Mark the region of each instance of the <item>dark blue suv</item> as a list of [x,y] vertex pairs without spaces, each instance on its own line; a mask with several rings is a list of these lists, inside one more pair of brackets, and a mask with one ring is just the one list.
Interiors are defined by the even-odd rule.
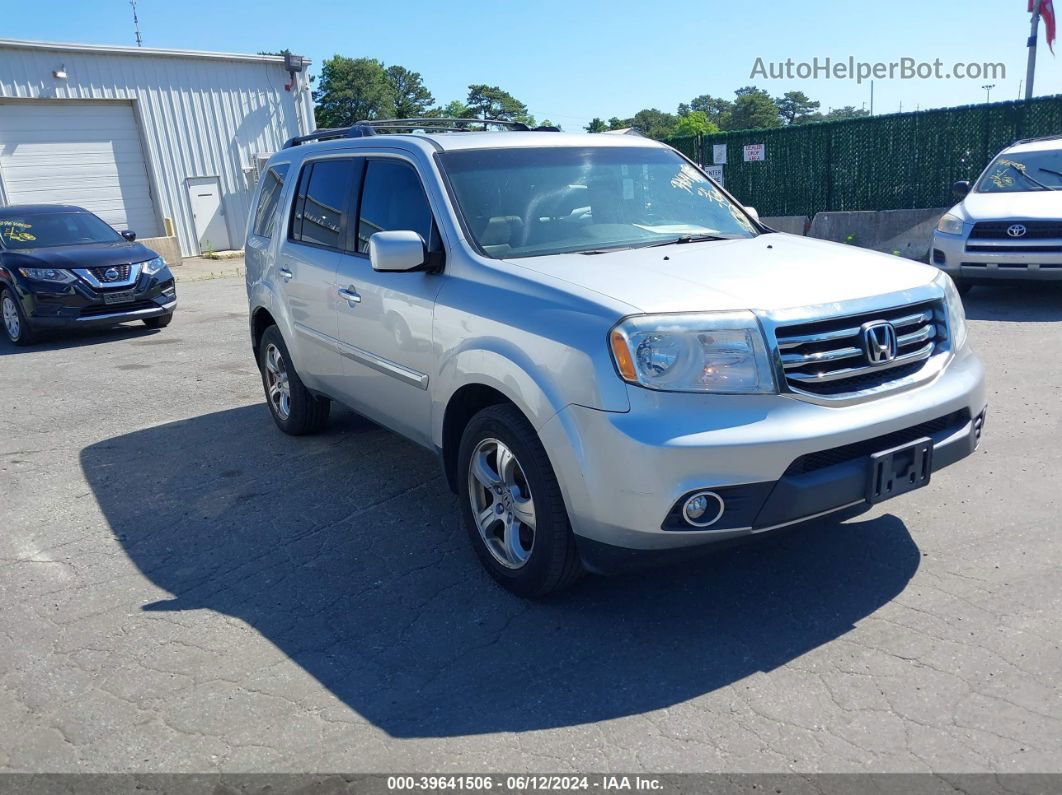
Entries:
[[152,329],[168,326],[177,303],[173,275],[162,258],[137,241],[132,231],[118,232],[94,214],[80,207],[61,205],[17,205],[0,208],[0,320],[7,337],[17,345],[30,344],[48,330],[110,326],[131,321],[141,321]]

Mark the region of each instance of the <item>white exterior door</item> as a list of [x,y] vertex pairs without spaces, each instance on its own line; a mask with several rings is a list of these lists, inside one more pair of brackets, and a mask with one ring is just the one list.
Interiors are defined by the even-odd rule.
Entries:
[[223,211],[219,181],[217,177],[198,177],[187,179],[188,193],[200,252],[226,250],[231,248],[226,222]]
[[131,229],[143,238],[161,234],[146,169],[138,128],[131,104],[99,101],[0,101],[0,176],[7,204],[45,203],[77,205],[95,213],[118,230]]

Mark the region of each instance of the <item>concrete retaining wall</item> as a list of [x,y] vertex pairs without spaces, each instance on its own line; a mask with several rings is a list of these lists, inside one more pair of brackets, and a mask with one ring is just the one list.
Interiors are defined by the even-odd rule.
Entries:
[[764,217],[760,220],[770,227],[778,231],[798,235],[805,235],[812,220],[807,216],[776,216],[774,217]]
[[177,236],[166,236],[168,237],[138,238],[138,242],[153,250],[164,259],[169,266],[178,266],[182,264],[182,259],[179,242]]
[[887,253],[898,253],[902,256],[925,262],[931,243],[933,231],[939,219],[949,208],[845,212],[824,212],[816,214],[808,231],[808,236],[838,242],[849,242],[855,245]]

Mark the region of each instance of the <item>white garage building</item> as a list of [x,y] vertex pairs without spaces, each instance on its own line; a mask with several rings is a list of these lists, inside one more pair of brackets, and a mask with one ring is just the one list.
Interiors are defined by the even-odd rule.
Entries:
[[132,229],[141,239],[171,236],[183,256],[240,247],[259,164],[288,138],[314,130],[312,99],[306,70],[285,57],[40,42],[0,39],[0,204],[61,203],[85,206],[119,229]]

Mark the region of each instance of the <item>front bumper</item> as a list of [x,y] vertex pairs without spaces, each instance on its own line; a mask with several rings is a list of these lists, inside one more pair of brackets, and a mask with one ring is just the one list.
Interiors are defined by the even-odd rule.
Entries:
[[[23,313],[30,327],[40,331],[107,327],[122,323],[171,315],[176,307],[176,293],[173,275],[167,267],[152,275],[141,274],[134,285],[118,288],[95,288],[81,280],[68,284],[59,284],[26,280],[17,284],[17,293],[22,304]],[[129,300],[119,303],[107,303],[105,296],[108,292],[130,292]]]
[[[930,263],[945,271],[957,281],[977,282],[984,281],[1062,281],[1062,240],[1031,240],[1024,242],[985,240],[968,240],[965,234],[956,236],[939,232],[934,233],[929,259]],[[1037,248],[1058,248],[1060,251],[1038,251]],[[968,250],[972,246],[977,250]]]
[[[869,454],[927,435],[932,439],[934,472],[972,453],[977,443],[986,403],[982,364],[967,346],[933,381],[909,391],[848,406],[823,406],[786,395],[738,396],[663,393],[630,387],[631,412],[612,413],[570,405],[539,429],[554,466],[585,563],[594,571],[616,570],[617,559],[630,562],[745,536],[837,512],[852,513],[867,509],[865,494]],[[719,522],[705,530],[680,528],[674,521],[674,509],[683,498],[701,489],[711,489],[723,497],[728,507]]]

